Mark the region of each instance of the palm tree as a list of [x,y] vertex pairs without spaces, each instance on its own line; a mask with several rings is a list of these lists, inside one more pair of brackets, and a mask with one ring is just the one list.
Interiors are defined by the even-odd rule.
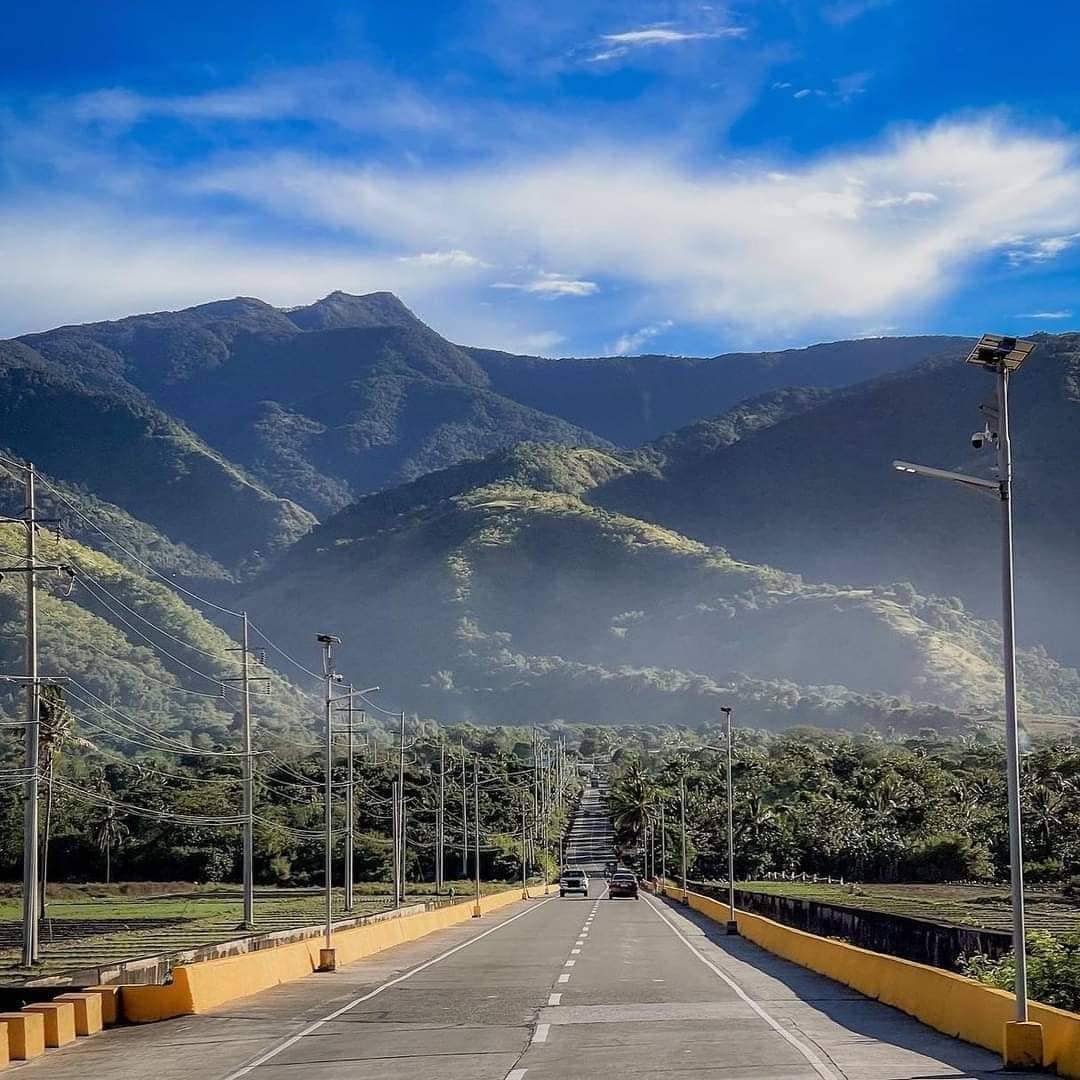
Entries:
[[123,841],[129,834],[129,828],[117,817],[115,806],[110,803],[103,807],[97,820],[94,824],[94,837],[99,850],[104,852],[106,860],[106,873],[105,884],[111,884],[111,852],[113,847]]
[[613,824],[619,846],[624,849],[636,848],[643,843],[646,826],[655,819],[661,793],[656,781],[638,765],[634,764],[613,784],[609,798]]

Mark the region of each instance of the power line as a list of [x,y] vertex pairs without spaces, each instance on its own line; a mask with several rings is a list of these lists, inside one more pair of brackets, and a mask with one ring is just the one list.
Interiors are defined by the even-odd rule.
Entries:
[[164,636],[186,648],[220,662],[225,662],[227,658],[220,653],[212,653],[178,637],[167,630],[159,626],[126,603],[109,590],[99,579],[80,566],[76,566],[77,574],[93,582],[95,586],[132,615]]
[[[174,589],[191,597],[200,603],[229,615],[239,618],[243,614],[217,604],[173,581],[134,553],[99,525],[89,516],[81,510],[57,488],[38,473],[36,479],[47,488],[87,524],[136,563],[168,584]],[[26,465],[0,454],[0,461],[25,470]]]

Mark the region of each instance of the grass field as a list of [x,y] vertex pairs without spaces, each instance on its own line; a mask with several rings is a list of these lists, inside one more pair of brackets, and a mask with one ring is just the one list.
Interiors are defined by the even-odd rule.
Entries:
[[[795,897],[843,906],[908,916],[936,922],[1007,931],[1011,929],[1011,915],[1008,890],[1003,886],[934,885],[926,884],[881,884],[835,885],[795,882],[753,881],[739,884],[740,889]],[[1027,924],[1029,930],[1047,930],[1058,933],[1080,932],[1080,903],[1057,892],[1034,887],[1025,892]]]
[[[8,888],[0,899],[0,983],[20,983],[32,978],[161,954],[171,954],[244,936],[239,928],[243,915],[242,894],[236,886],[194,886],[186,882],[111,886],[89,885],[50,887],[46,918],[41,922],[42,962],[30,975],[20,967],[21,911],[18,895]],[[324,918],[324,895],[321,890],[259,888],[254,895],[257,931],[277,931],[317,924]],[[354,915],[370,914],[391,906],[389,883],[358,883]],[[435,900],[432,885],[410,884],[405,895],[407,903]],[[467,882],[448,883],[458,897],[471,896],[474,886]],[[334,906],[336,918],[346,918],[342,890],[335,890]],[[484,883],[484,893],[508,887],[501,883]]]

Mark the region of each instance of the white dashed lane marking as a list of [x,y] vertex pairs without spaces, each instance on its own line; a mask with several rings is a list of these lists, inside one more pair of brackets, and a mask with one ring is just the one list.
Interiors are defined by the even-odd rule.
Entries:
[[551,993],[548,1002],[549,1007],[559,1006],[561,1002],[562,993]]
[[570,974],[560,974],[558,978],[558,983],[568,983],[570,980]]
[[547,1041],[550,1025],[546,1023],[542,1023],[537,1026],[532,1039],[533,1043],[543,1043]]

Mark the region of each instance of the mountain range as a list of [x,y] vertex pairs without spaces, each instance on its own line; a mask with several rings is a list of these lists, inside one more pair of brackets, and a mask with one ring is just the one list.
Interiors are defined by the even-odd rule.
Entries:
[[[962,728],[998,709],[997,514],[990,500],[892,472],[894,456],[991,475],[968,439],[991,380],[961,362],[971,342],[947,337],[876,339],[757,354],[544,359],[454,345],[426,326],[391,294],[333,294],[311,305],[285,311],[246,297],[0,341],[0,455],[34,462],[43,472],[42,511],[64,519],[64,542],[126,574],[127,623],[89,588],[59,599],[51,618],[69,620],[76,638],[95,639],[96,618],[126,642],[116,677],[104,675],[119,707],[151,708],[131,678],[132,655],[149,664],[166,640],[130,616],[146,600],[160,622],[162,601],[145,568],[251,613],[291,655],[314,659],[313,634],[328,629],[343,636],[342,661],[385,687],[385,696],[431,716],[485,722],[702,720],[723,694],[750,724]],[[1059,731],[1080,708],[1080,652],[1074,644],[1080,585],[1069,576],[1069,538],[1076,535],[1075,416],[1080,335],[1046,336],[1014,385],[1017,480],[1017,568],[1023,705],[1030,726]],[[178,600],[169,624],[208,642],[205,615]],[[21,512],[22,491],[11,473],[0,477],[0,505],[9,517]],[[145,676],[198,688],[190,669],[167,660]],[[275,724],[302,723],[304,709],[283,689]],[[47,656],[57,666],[92,662],[70,643]],[[18,616],[19,592],[9,579],[0,588],[12,627]],[[203,717],[189,726],[204,733],[225,721]],[[174,731],[184,710],[161,714]]]

